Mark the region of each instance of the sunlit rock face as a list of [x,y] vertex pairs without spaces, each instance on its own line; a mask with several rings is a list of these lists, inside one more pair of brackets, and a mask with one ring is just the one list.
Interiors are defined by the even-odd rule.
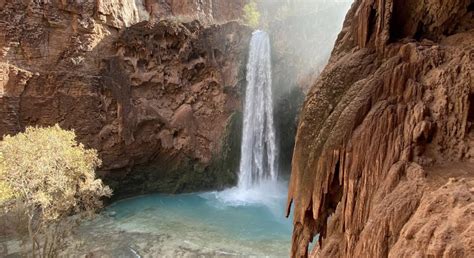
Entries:
[[[294,223],[292,256],[337,257],[405,257],[409,256],[468,257],[473,255],[474,223],[473,207],[474,165],[474,122],[473,118],[474,88],[474,33],[473,4],[467,0],[445,1],[391,1],[357,0],[349,12],[328,64],[307,95],[300,118],[293,160],[288,203],[294,208]],[[313,250],[308,250],[309,242],[319,233],[319,242]]]
[[174,17],[183,20],[191,20],[198,19],[204,23],[216,23],[228,21],[237,20],[242,17],[244,5],[249,1],[247,0],[198,0],[200,1],[192,0],[142,0],[145,6],[145,10],[150,14],[151,19],[155,19],[158,20],[169,17]]
[[[0,1],[0,136],[16,133],[31,125],[47,126],[57,123],[63,128],[74,129],[80,142],[98,150],[103,163],[101,174],[114,189],[117,197],[153,191],[174,192],[201,190],[235,183],[240,145],[239,125],[241,90],[245,83],[245,65],[251,29],[234,22],[226,22],[216,25],[195,21],[183,23],[168,20],[147,22],[152,17],[144,1],[87,1],[83,4],[77,4],[73,1]],[[237,155],[230,154],[235,149]]]

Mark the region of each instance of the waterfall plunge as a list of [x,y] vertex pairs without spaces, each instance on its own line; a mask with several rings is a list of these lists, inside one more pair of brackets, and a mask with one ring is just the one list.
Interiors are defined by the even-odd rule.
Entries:
[[243,189],[248,189],[253,186],[258,185],[265,181],[276,182],[277,178],[275,132],[273,118],[271,59],[270,42],[268,34],[263,31],[257,30],[252,35],[250,46],[249,58],[247,66],[247,83],[244,110],[243,132],[242,136],[241,155],[238,188]]
[[262,31],[257,30],[252,35],[250,46],[249,58],[247,66],[247,84],[244,108],[244,115],[239,176],[238,186],[219,192],[208,193],[221,204],[234,206],[261,205],[267,206],[275,216],[282,216],[287,190],[286,182],[279,182],[276,164],[277,151],[275,142],[275,132],[273,118],[270,43],[268,34]]

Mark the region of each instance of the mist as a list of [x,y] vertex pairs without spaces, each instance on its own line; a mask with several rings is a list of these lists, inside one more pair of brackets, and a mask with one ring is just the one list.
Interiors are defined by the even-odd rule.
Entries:
[[279,153],[278,157],[279,165],[283,174],[290,174],[291,162],[298,120],[298,115],[307,92],[324,68],[327,63],[337,37],[341,30],[345,16],[353,1],[305,0],[256,0],[260,14],[260,28],[269,32],[272,44],[272,68],[273,90],[276,130]]
[[274,63],[278,72],[284,75],[283,85],[279,85],[282,78],[275,77],[277,86],[276,93],[277,97],[290,91],[293,86],[298,86],[305,91],[319,74],[327,63],[337,37],[342,28],[342,26],[345,16],[353,1],[346,0],[261,0],[257,2],[262,15],[261,20],[262,27],[269,30],[272,39],[274,54]]

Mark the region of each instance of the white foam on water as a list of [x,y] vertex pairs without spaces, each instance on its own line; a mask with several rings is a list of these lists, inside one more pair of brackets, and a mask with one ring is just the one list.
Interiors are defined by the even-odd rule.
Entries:
[[276,217],[282,217],[284,214],[284,207],[286,199],[287,189],[287,182],[266,180],[257,185],[247,188],[236,187],[217,192],[210,192],[201,194],[200,196],[209,200],[208,203],[214,206],[224,208],[227,206],[235,207],[244,206],[266,206],[272,213]]

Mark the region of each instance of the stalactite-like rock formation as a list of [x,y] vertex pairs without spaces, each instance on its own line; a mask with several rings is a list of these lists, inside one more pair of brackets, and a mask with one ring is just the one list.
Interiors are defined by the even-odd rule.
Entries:
[[288,210],[293,204],[294,222],[292,257],[307,257],[309,242],[319,234],[319,243],[310,254],[314,257],[420,257],[428,255],[435,257],[468,257],[474,255],[474,19],[474,3],[469,0],[437,1],[399,0],[357,0],[349,12],[328,65],[308,94],[300,118],[293,160],[288,202]]

